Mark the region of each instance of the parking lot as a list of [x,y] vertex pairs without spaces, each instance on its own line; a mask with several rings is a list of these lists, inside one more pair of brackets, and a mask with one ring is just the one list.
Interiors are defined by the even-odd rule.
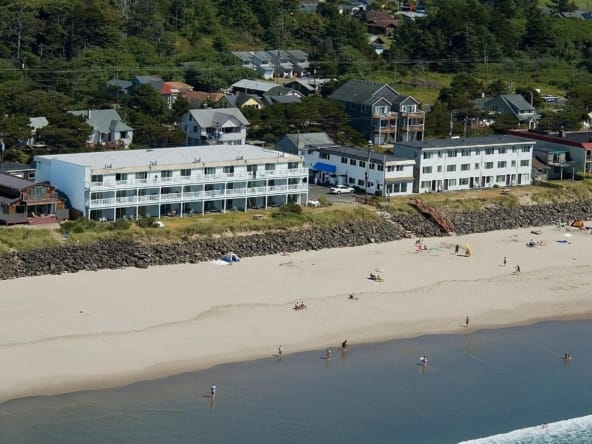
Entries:
[[329,186],[324,186],[312,184],[309,184],[309,191],[308,200],[317,200],[323,196],[331,203],[353,203],[355,200],[355,194],[344,194],[338,195],[329,193]]

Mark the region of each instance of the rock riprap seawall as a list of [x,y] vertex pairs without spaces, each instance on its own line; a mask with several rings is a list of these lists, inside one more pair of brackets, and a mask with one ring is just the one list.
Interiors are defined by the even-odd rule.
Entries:
[[[419,214],[396,214],[383,219],[357,222],[345,221],[334,227],[311,227],[303,229],[185,241],[179,241],[157,244],[149,244],[128,240],[106,240],[88,244],[65,244],[58,247],[4,254],[0,255],[0,280],[39,275],[69,273],[88,270],[111,269],[185,263],[193,263],[217,259],[231,251],[241,257],[258,256],[307,250],[358,246],[376,242],[386,242],[412,236],[432,237],[446,235],[436,223]],[[590,219],[592,215],[592,200],[542,205],[515,207],[491,207],[476,211],[464,211],[448,214],[458,235],[524,227],[551,225],[575,219]]]

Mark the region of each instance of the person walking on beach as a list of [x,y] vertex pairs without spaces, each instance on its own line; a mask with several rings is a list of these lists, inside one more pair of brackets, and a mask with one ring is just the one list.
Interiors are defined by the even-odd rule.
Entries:
[[211,393],[211,398],[213,399],[215,398],[216,390],[216,385],[214,384],[212,384],[210,389]]
[[465,327],[467,328],[469,327],[470,319],[468,315],[467,314],[465,321]]
[[503,266],[505,267],[507,263],[507,259],[506,256],[504,256],[503,261]]
[[342,343],[341,348],[342,346],[342,351],[346,351],[347,347],[348,347],[347,340],[346,338]]
[[278,348],[278,355],[280,359],[282,357],[283,349],[282,350],[282,346],[281,344]]
[[460,245],[458,244],[456,244],[455,249],[455,254],[458,255],[460,247]]
[[331,356],[332,352],[330,348],[327,348],[326,353],[326,359],[329,360],[331,359]]

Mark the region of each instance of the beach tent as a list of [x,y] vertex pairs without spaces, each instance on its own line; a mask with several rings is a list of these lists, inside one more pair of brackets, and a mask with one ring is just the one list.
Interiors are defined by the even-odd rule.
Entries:
[[229,263],[240,262],[240,258],[237,255],[232,252],[228,252],[221,257],[221,261],[222,260]]
[[574,220],[571,224],[572,227],[576,227],[582,229],[585,227],[584,222],[581,220]]
[[472,253],[471,250],[470,245],[466,244],[465,247],[465,255],[466,257],[470,257]]

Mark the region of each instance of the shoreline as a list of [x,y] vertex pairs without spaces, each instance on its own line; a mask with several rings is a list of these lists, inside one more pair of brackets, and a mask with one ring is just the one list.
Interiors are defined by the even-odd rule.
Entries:
[[[54,276],[31,277],[0,282],[0,357],[5,366],[0,384],[0,401],[24,397],[106,388],[208,368],[216,365],[270,357],[281,343],[285,354],[337,346],[346,338],[350,344],[370,343],[435,334],[455,333],[530,324],[550,319],[592,319],[592,300],[587,291],[592,283],[592,237],[589,232],[543,227],[536,237],[527,229],[500,231],[461,236],[425,239],[428,251],[418,251],[413,238],[363,246],[247,258],[232,266],[219,266],[207,263],[162,266],[140,269],[106,270]],[[454,255],[454,245],[471,244],[472,257]],[[366,277],[379,268],[385,282],[373,282]],[[308,310],[296,311],[292,308],[296,300],[304,300]],[[529,238],[544,242],[544,246],[526,247]],[[465,315],[472,317],[469,329],[463,327]],[[511,273],[516,264],[520,264],[521,273]],[[352,291],[359,300],[347,300]],[[506,255],[509,263],[504,267],[502,261]]]

